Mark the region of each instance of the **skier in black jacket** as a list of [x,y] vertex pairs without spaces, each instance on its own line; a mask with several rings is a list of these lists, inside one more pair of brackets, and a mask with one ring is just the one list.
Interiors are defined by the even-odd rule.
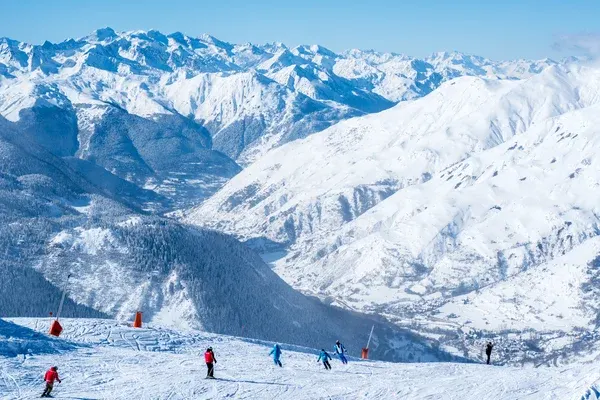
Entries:
[[494,345],[490,342],[488,342],[486,346],[486,350],[485,350],[487,357],[487,362],[488,366],[490,364],[490,360],[492,351]]

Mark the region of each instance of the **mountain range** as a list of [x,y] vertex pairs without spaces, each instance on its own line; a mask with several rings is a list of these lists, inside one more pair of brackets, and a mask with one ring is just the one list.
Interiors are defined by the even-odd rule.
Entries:
[[537,353],[553,353],[557,336],[571,345],[591,339],[580,332],[596,330],[599,298],[595,289],[599,233],[598,206],[600,181],[596,170],[600,97],[600,70],[588,66],[551,66],[529,79],[500,81],[477,77],[461,77],[445,83],[429,95],[379,113],[344,121],[306,139],[289,143],[269,153],[229,181],[218,193],[185,215],[188,222],[234,234],[265,255],[275,271],[294,287],[350,309],[386,315],[401,324],[439,335],[441,330],[461,344],[468,335],[508,335],[534,331],[546,338]]
[[[318,45],[289,47],[279,43],[260,45],[227,43],[207,35],[197,37],[148,31],[117,32],[107,27],[80,39],[33,45],[6,38],[0,39],[0,207],[2,267],[18,284],[8,286],[0,299],[6,316],[45,316],[51,307],[39,297],[58,298],[62,287],[70,287],[67,315],[127,317],[142,307],[149,320],[174,326],[316,346],[319,340],[362,341],[371,324],[377,324],[382,357],[394,360],[472,358],[481,337],[493,337],[520,360],[570,356],[596,341],[595,336],[580,336],[581,330],[595,329],[598,301],[595,288],[598,179],[594,171],[600,71],[580,60],[495,61],[456,52],[438,53],[422,60],[400,54],[353,50],[338,54]],[[25,291],[29,283],[40,292]]]
[[[4,78],[0,93],[2,104],[0,114],[13,121],[22,120],[21,110],[54,105],[72,116],[84,108],[85,115],[77,118],[88,122],[86,129],[94,129],[105,120],[113,120],[112,115],[104,116],[106,108],[148,119],[166,118],[155,122],[163,125],[181,119],[205,129],[213,142],[202,141],[199,145],[220,151],[242,165],[247,165],[271,148],[321,130],[340,120],[389,108],[399,101],[421,97],[429,93],[445,81],[463,75],[482,76],[497,79],[519,79],[538,73],[545,67],[556,64],[553,60],[498,62],[459,53],[439,53],[422,60],[398,54],[353,50],[339,55],[319,45],[289,48],[279,43],[258,46],[250,44],[232,45],[207,35],[195,39],[179,33],[165,35],[156,31],[138,31],[118,33],[108,27],[81,39],[32,45],[5,38],[0,39],[0,73]],[[73,136],[65,132],[62,138],[72,145],[62,151],[76,153]],[[156,171],[155,180],[164,179],[165,171]],[[140,151],[140,144],[134,143],[127,156],[134,150]],[[80,158],[91,158],[91,154],[81,154]]]

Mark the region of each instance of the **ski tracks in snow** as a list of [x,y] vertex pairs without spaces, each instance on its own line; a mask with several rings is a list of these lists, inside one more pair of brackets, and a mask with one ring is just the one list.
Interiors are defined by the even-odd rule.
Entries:
[[0,372],[2,378],[4,390],[0,385],[0,393],[9,392],[16,392],[17,397],[21,397],[21,389],[15,378],[6,371],[3,368]]
[[[73,320],[65,323],[64,339],[87,344],[77,349],[54,354],[36,354],[26,357],[0,358],[0,400],[37,398],[43,389],[42,375],[49,366],[58,365],[63,383],[55,386],[55,395],[60,398],[97,399],[167,399],[171,400],[194,399],[356,399],[451,400],[530,400],[581,399],[600,372],[600,368],[584,365],[561,368],[520,368],[451,363],[401,364],[353,360],[346,366],[336,359],[331,362],[332,371],[325,370],[315,354],[283,351],[284,368],[275,367],[268,353],[271,346],[228,337],[198,332],[185,333],[160,329],[133,329],[110,321],[90,323],[87,327],[71,326],[87,322]],[[205,379],[206,371],[203,354],[207,346],[213,346],[218,361],[215,367],[215,380]],[[598,400],[590,390],[585,400]]]

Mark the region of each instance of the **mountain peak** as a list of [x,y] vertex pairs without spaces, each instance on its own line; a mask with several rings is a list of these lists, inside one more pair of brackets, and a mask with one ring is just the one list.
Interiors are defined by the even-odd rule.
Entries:
[[452,51],[441,51],[432,53],[427,59],[448,60],[462,59],[466,58],[471,57],[470,55],[454,50]]
[[148,37],[156,41],[164,44],[168,44],[168,37],[159,31],[158,30],[150,29],[146,34]]
[[301,45],[297,46],[292,50],[294,54],[301,55],[320,55],[334,58],[338,56],[336,53],[322,46],[317,44],[311,45]]
[[269,53],[275,54],[281,50],[289,48],[286,45],[281,42],[270,42],[262,45],[260,48]]
[[0,45],[5,45],[6,47],[10,47],[12,48],[17,47],[22,43],[18,41],[7,37],[0,37]]
[[411,60],[416,59],[401,53],[391,52],[381,52],[371,49],[361,49],[355,48],[345,51],[343,54],[344,56],[354,58],[366,58],[375,59],[381,62],[385,62],[393,59],[407,60]]
[[116,38],[118,36],[116,32],[111,28],[109,27],[104,27],[106,28],[101,28],[94,31],[92,35],[93,36],[99,41],[103,41]]
[[200,39],[206,43],[208,43],[220,48],[224,49],[229,50],[233,49],[234,46],[230,43],[222,41],[208,34],[203,34],[199,36],[199,40]]

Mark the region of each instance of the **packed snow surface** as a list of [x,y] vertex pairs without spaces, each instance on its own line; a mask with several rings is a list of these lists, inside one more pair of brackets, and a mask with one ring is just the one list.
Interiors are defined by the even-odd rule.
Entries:
[[[50,366],[57,365],[63,383],[55,383],[54,394],[56,398],[77,399],[218,399],[225,398],[248,399],[395,399],[516,400],[597,399],[597,389],[593,386],[600,370],[597,365],[576,365],[565,368],[502,367],[472,364],[438,363],[416,364],[398,364],[351,359],[345,367],[337,358],[332,361],[332,370],[327,372],[317,360],[317,350],[282,345],[282,368],[276,367],[268,354],[273,344],[195,331],[180,332],[155,326],[137,330],[112,320],[62,320],[65,330],[60,340],[37,334],[39,341],[32,340],[30,348],[24,345],[22,355],[0,353],[0,399],[27,399],[39,397],[43,389],[42,375]],[[3,322],[0,334],[9,341],[36,334],[30,330],[45,332],[51,322],[47,319],[16,319],[14,324]],[[208,346],[212,346],[216,356],[215,380],[206,380],[203,353]],[[46,342],[57,343],[67,342],[68,346],[51,346]],[[323,343],[327,350],[333,347],[331,343]],[[51,347],[51,352],[41,351]],[[353,342],[345,346],[357,346]]]

